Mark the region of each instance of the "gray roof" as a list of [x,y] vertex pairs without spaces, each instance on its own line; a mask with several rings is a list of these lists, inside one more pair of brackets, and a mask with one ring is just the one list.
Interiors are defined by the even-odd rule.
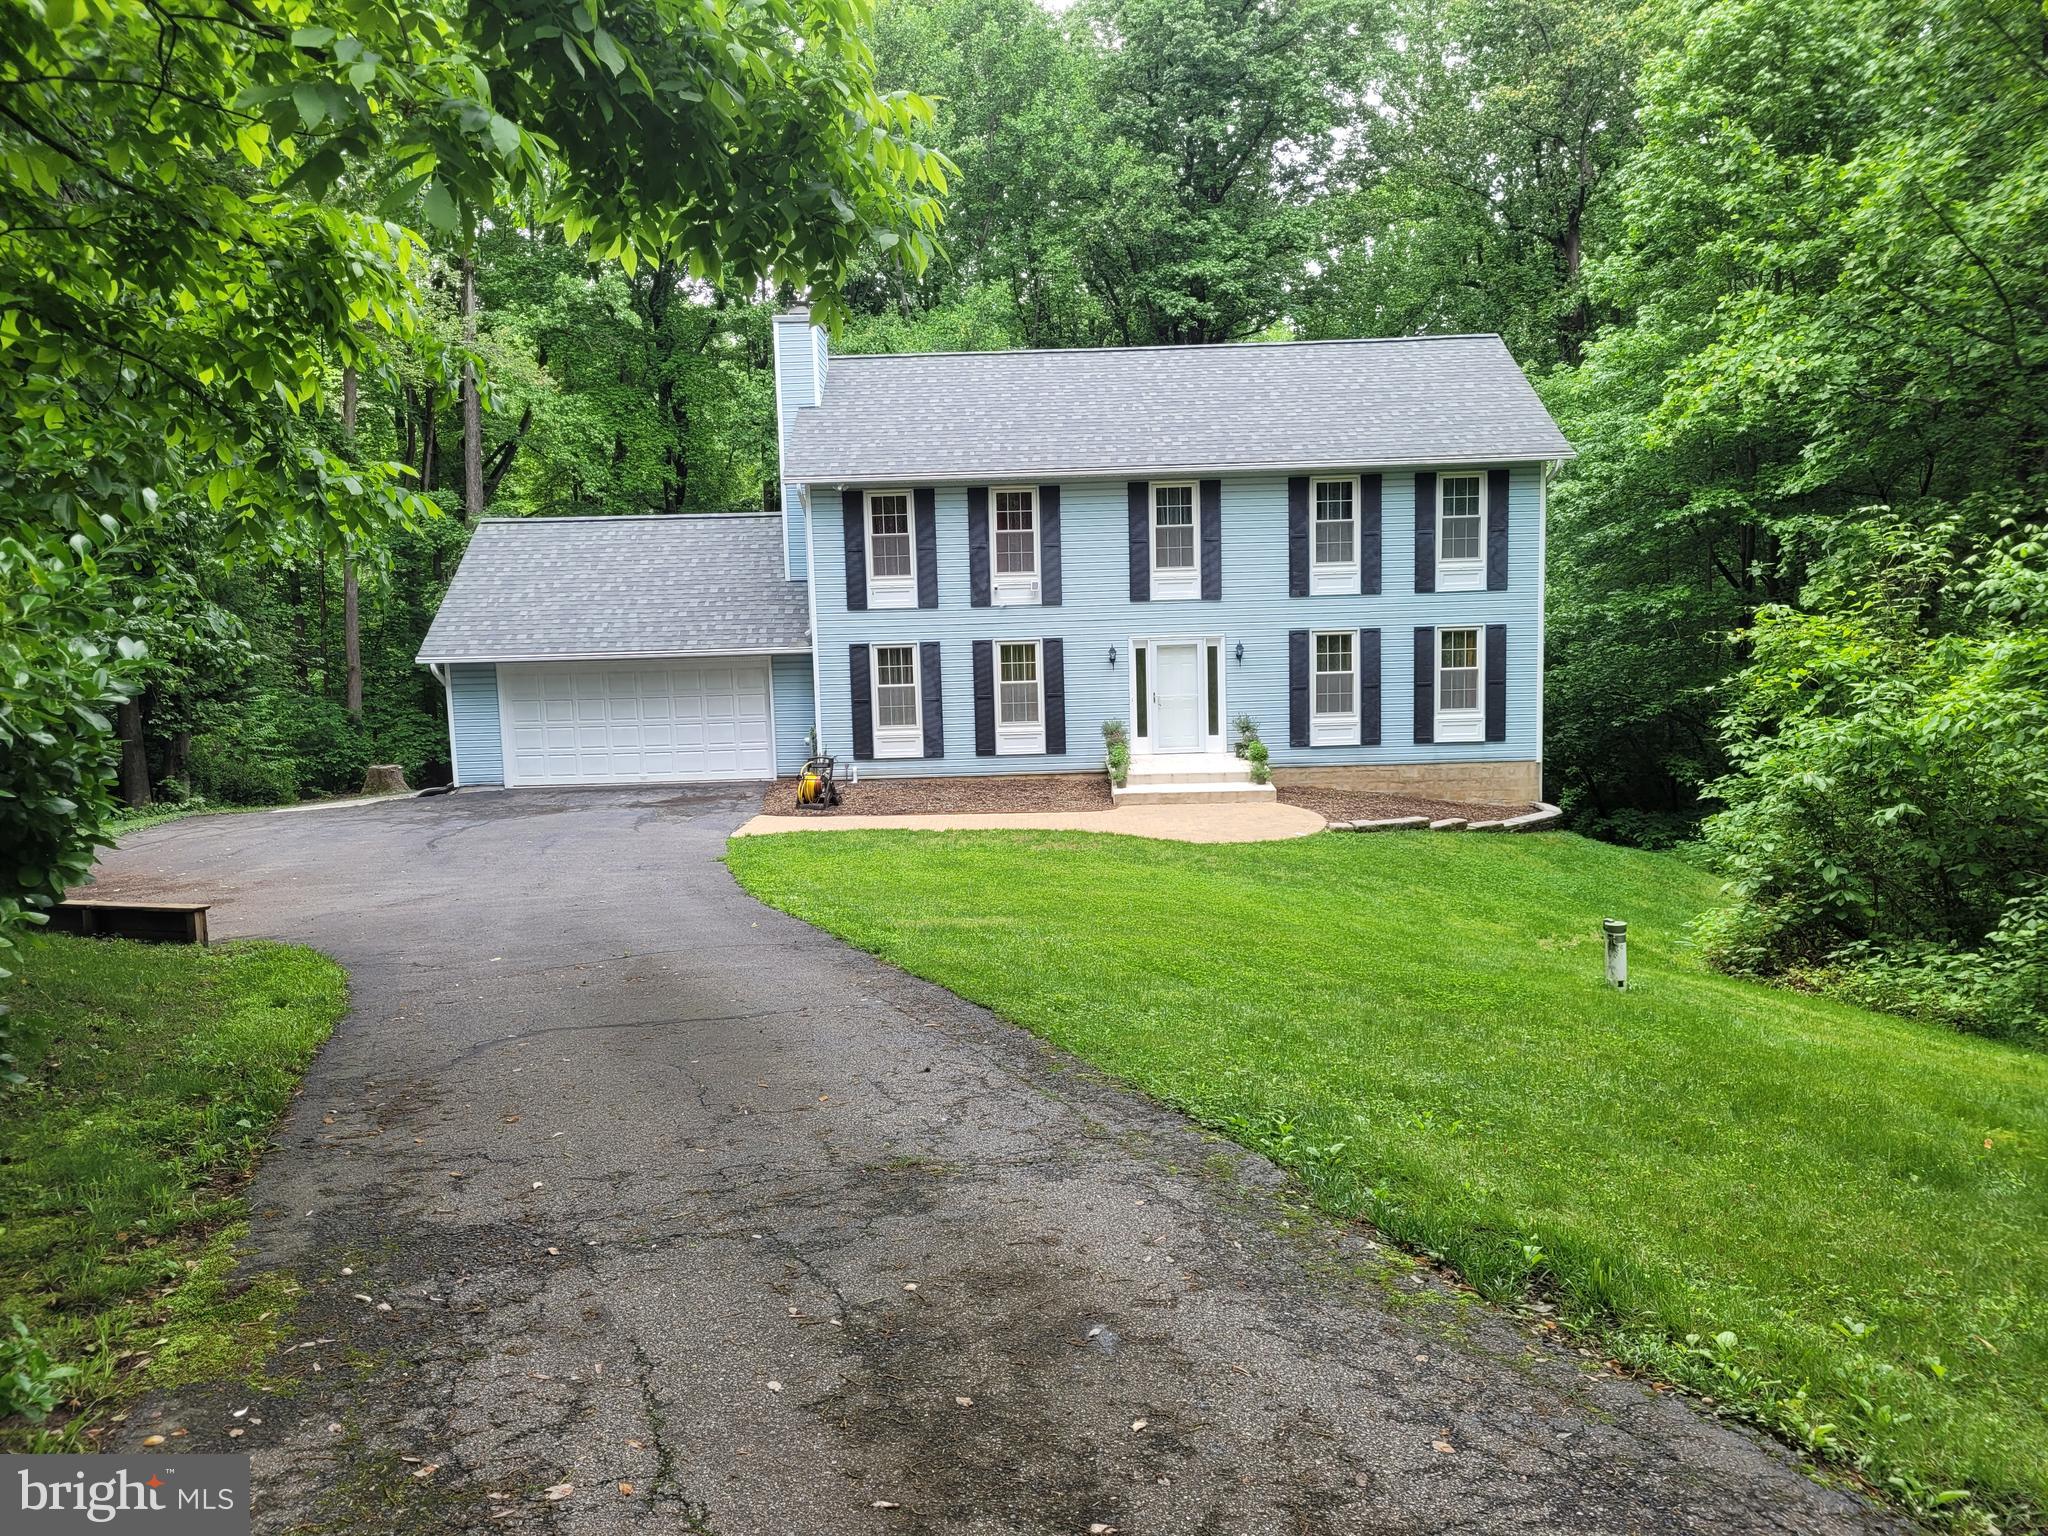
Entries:
[[483,519],[478,525],[417,655],[420,662],[700,655],[809,649],[806,587],[785,578],[781,520],[778,514]]
[[1349,341],[1004,352],[834,356],[829,363],[823,405],[796,410],[785,443],[785,478],[802,483],[946,482],[1001,477],[1102,476],[1537,461],[1572,457],[1569,446],[1497,335]]

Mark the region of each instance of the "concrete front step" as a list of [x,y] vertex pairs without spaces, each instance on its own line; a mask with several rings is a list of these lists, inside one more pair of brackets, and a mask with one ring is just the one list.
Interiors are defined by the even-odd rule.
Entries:
[[1249,763],[1228,754],[1165,754],[1132,758],[1127,775],[1130,787],[1181,784],[1217,785],[1250,783]]
[[1258,785],[1245,781],[1211,781],[1136,784],[1112,789],[1113,803],[1117,805],[1172,805],[1250,803],[1272,803],[1277,796],[1273,785]]

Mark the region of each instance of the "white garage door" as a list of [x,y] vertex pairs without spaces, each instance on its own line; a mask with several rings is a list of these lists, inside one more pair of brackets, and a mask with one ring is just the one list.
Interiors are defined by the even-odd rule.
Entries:
[[557,785],[773,777],[774,767],[768,661],[751,658],[686,662],[640,661],[581,664],[501,664],[498,669],[508,785]]

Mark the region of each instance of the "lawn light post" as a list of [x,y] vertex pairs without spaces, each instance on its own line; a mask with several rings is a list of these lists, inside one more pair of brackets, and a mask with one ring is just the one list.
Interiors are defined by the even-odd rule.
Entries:
[[1624,920],[1604,919],[1602,925],[1605,938],[1605,963],[1607,980],[1614,988],[1625,990],[1627,986],[1627,925]]

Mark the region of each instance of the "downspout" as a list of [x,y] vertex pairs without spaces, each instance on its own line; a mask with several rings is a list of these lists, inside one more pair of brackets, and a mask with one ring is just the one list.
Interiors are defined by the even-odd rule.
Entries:
[[445,670],[443,663],[429,662],[428,667],[429,672],[443,688],[450,754],[451,781],[449,786],[450,790],[460,787],[459,758],[456,747],[451,678]]

